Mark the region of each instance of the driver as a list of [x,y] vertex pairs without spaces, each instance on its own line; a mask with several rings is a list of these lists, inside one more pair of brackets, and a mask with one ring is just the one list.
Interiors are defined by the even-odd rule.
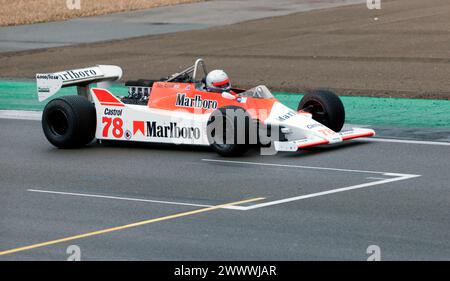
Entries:
[[229,92],[231,89],[231,85],[230,80],[227,74],[222,70],[214,70],[210,72],[209,72],[206,78],[206,87],[207,91],[212,92],[222,93],[223,92]]

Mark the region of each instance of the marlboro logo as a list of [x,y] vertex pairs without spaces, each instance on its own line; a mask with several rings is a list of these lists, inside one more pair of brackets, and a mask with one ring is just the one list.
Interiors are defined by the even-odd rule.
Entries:
[[90,78],[94,78],[103,75],[94,68],[87,68],[85,69],[73,70],[56,73],[63,81],[74,80]]
[[202,98],[199,94],[192,98],[186,96],[186,94],[182,93],[178,93],[177,95],[176,102],[176,106],[183,107],[199,108],[208,109],[216,109],[218,106],[218,102],[214,100],[202,99]]
[[200,129],[196,127],[188,127],[180,126],[175,122],[170,122],[169,124],[161,125],[154,121],[133,121],[133,135],[140,134],[150,138],[161,138],[184,139],[199,139],[201,135]]

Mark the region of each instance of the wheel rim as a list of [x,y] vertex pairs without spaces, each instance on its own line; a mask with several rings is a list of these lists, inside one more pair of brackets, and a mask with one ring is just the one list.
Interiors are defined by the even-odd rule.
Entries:
[[313,119],[321,123],[325,123],[326,121],[326,112],[322,104],[319,102],[315,100],[310,100],[304,104],[304,106],[302,110],[308,112],[312,114]]
[[68,130],[69,126],[69,124],[67,116],[64,111],[58,110],[54,110],[48,114],[48,123],[50,131],[54,134],[57,135],[61,136],[66,134]]

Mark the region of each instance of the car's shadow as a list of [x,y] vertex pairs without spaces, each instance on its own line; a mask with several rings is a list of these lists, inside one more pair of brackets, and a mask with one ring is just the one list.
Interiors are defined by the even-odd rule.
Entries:
[[317,155],[324,153],[328,153],[332,151],[336,151],[337,150],[342,151],[360,146],[363,146],[369,144],[369,142],[360,141],[356,140],[351,140],[353,141],[344,142],[336,144],[321,146],[313,147],[306,149],[300,150],[296,153],[285,153],[284,152],[283,157],[290,157],[288,158],[297,157],[309,157]]
[[[96,141],[90,144],[87,148],[94,149],[108,148],[121,149],[127,149],[160,150],[168,151],[191,152],[207,152],[213,155],[217,154],[208,146],[174,144],[154,143],[119,141],[104,141],[100,142]],[[323,146],[313,147],[295,152],[279,152],[272,155],[278,155],[278,156],[291,158],[294,157],[309,157],[337,150],[344,150],[368,144],[368,142],[355,140],[336,144]],[[261,154],[261,148],[257,146],[252,146],[246,154],[241,157],[243,158],[247,157],[266,156],[272,156],[267,154]]]
[[97,148],[104,147],[114,148],[139,149],[164,150],[177,151],[210,152],[214,151],[208,146],[191,145],[179,144],[153,143],[140,142],[118,141],[106,141],[104,140],[100,142],[97,141],[90,144],[89,146]]

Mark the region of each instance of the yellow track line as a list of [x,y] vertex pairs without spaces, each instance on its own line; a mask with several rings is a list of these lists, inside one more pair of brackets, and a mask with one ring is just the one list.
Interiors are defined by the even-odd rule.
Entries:
[[162,217],[129,224],[110,228],[100,230],[83,234],[72,236],[31,245],[7,250],[0,252],[0,256],[38,248],[56,244],[74,240],[89,237],[95,236],[111,232],[140,226],[157,222],[178,218],[210,211],[220,209],[229,206],[252,202],[262,200],[266,198],[260,197],[258,198],[254,198],[241,201],[223,204],[195,210]]

